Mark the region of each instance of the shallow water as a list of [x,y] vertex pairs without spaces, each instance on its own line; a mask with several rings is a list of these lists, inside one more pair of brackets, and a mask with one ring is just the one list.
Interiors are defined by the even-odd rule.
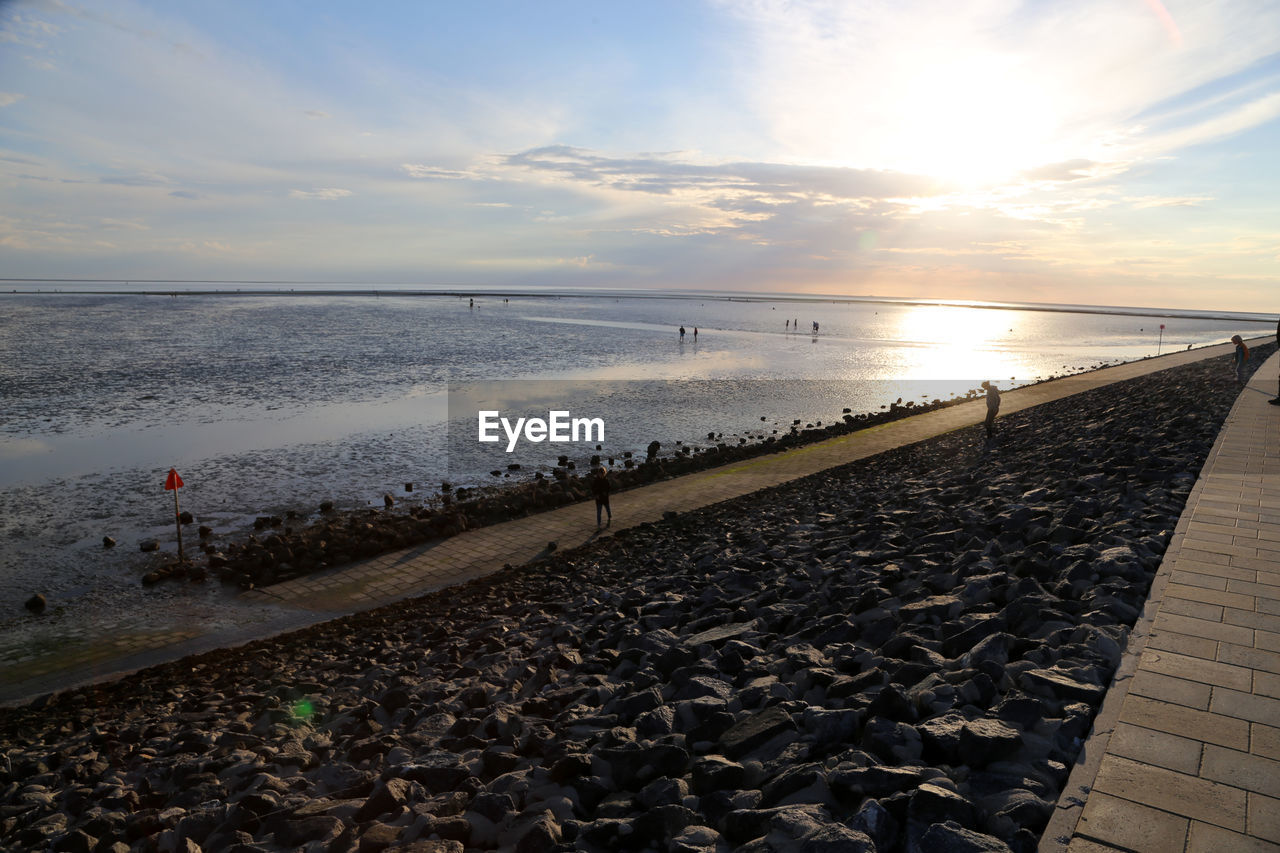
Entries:
[[[872,412],[898,399],[920,401],[964,392],[991,377],[1002,387],[1154,354],[1163,322],[1162,351],[1224,341],[1233,333],[1268,334],[1274,326],[1233,321],[912,305],[705,299],[523,296],[469,300],[446,296],[139,296],[2,294],[0,306],[0,594],[9,605],[0,617],[0,662],[34,645],[54,648],[87,631],[271,619],[231,604],[218,589],[169,585],[143,590],[137,581],[147,562],[136,543],[155,536],[170,553],[175,548],[172,497],[161,488],[170,465],[183,473],[182,506],[221,534],[242,530],[257,514],[310,511],[326,498],[348,507],[382,503],[384,493],[416,501],[447,476],[460,483],[489,481],[490,459],[445,452],[448,386],[492,380],[584,380],[598,395],[607,380],[629,380],[608,406],[622,426],[610,434],[606,453],[642,452],[647,441],[704,443],[708,429],[732,437],[786,430],[793,421],[837,420],[843,407]],[[521,477],[553,464],[558,451],[546,445],[523,451]],[[35,590],[48,595],[52,609],[40,619],[26,616],[20,605]],[[112,551],[101,547],[104,534],[120,542]]]

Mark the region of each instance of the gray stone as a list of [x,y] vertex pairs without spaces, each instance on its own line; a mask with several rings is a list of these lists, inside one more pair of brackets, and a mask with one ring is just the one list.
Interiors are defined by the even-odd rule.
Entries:
[[718,790],[735,789],[741,785],[745,776],[745,770],[742,764],[732,761],[721,755],[711,754],[694,759],[691,775],[694,791],[700,794]]
[[1021,674],[1019,683],[1029,692],[1039,695],[1045,695],[1064,700],[1086,702],[1097,708],[1106,692],[1104,687],[1080,681],[1061,671],[1046,669],[1033,669]]
[[1008,845],[996,838],[964,828],[952,821],[933,824],[922,835],[917,843],[908,845],[908,853],[1012,853]]
[[748,713],[721,736],[719,741],[724,753],[733,759],[743,756],[781,734],[796,731],[796,726],[790,715],[782,708],[775,706],[759,712]]

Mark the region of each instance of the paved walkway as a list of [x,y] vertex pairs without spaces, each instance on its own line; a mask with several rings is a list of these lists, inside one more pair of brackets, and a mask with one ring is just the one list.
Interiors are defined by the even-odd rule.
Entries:
[[[985,402],[979,399],[786,451],[622,492],[612,496],[615,524],[602,533],[596,531],[592,501],[472,531],[442,541],[395,552],[326,573],[317,573],[242,595],[245,605],[269,605],[277,615],[266,625],[231,627],[194,623],[167,631],[114,636],[47,653],[35,652],[21,660],[0,662],[0,703],[9,702],[220,647],[229,646],[457,584],[498,571],[506,564],[520,565],[543,554],[550,540],[562,549],[578,546],[622,527],[660,520],[666,511],[689,511],[981,422],[985,417]],[[1212,357],[1224,357],[1224,376],[1230,343],[1119,365],[1003,393],[1002,415],[1120,381]]]
[[1266,403],[1275,393],[1279,353],[1259,369],[1232,409],[1184,510],[1123,661],[1040,847],[1042,852],[1067,850],[1074,853],[1120,850],[1171,853],[1182,851],[1280,851],[1280,408]]

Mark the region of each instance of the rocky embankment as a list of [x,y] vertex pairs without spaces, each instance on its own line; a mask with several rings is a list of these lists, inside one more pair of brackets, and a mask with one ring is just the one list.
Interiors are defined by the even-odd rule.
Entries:
[[616,536],[457,588],[273,639],[148,670],[110,684],[58,695],[0,717],[6,760],[0,768],[0,847],[63,850],[462,850],[845,851],[1033,851],[1120,657],[1181,508],[1237,390],[1216,360],[1118,384],[1009,416],[990,445],[976,427]]

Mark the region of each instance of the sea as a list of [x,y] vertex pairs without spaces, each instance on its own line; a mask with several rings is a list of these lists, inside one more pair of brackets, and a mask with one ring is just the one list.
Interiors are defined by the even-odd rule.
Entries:
[[[177,501],[221,540],[243,536],[260,515],[313,514],[325,499],[341,508],[382,507],[388,495],[401,508],[433,499],[445,481],[456,487],[518,482],[556,468],[564,447],[525,442],[496,468],[493,454],[471,456],[474,402],[546,412],[559,406],[603,419],[607,430],[597,445],[573,448],[621,463],[656,440],[668,451],[759,439],[843,416],[970,393],[985,379],[1003,389],[1177,350],[1274,333],[1275,317],[1237,313],[758,294],[521,289],[464,292],[389,286],[188,283],[12,284],[0,299],[0,666],[84,643],[95,635],[186,628],[261,631],[292,618],[268,607],[249,607],[216,583],[141,585],[140,578],[154,558],[139,551],[142,540],[157,539],[163,554],[177,550],[174,492],[163,490],[168,470],[176,469],[185,482]],[[50,605],[39,617],[26,613],[22,602],[38,591]]]

